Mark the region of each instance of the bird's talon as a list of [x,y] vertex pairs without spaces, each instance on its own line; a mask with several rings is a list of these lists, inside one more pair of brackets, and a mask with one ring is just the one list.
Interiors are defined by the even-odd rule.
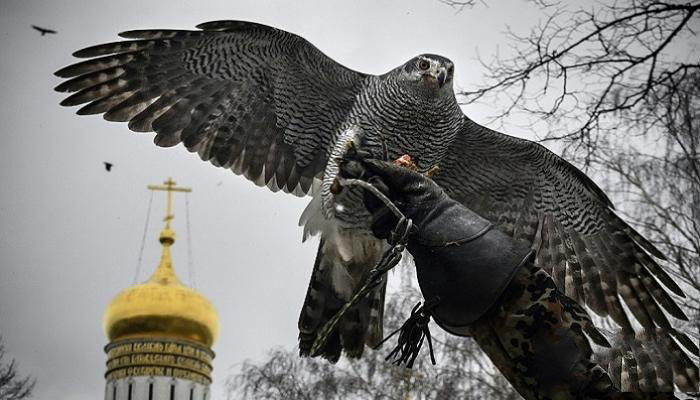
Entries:
[[439,165],[436,164],[428,170],[425,174],[427,177],[432,178],[438,175],[440,171]]
[[342,192],[343,188],[338,179],[336,178],[330,187],[330,192],[335,195],[340,194],[338,193]]

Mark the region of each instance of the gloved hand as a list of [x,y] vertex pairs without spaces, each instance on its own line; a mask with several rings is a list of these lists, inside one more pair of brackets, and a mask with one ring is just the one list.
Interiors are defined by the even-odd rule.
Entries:
[[[428,177],[404,167],[398,166],[391,163],[372,159],[348,161],[341,165],[341,176],[347,178],[362,179],[372,184],[388,197],[402,212],[406,217],[412,220],[416,228],[424,226],[429,220],[453,207],[464,208],[461,204],[450,198],[441,187]],[[372,215],[372,230],[376,237],[383,239],[387,239],[399,222],[399,218],[375,195],[368,191],[364,191],[364,198],[365,206]],[[486,224],[491,224],[474,214],[475,218]],[[420,233],[418,228],[412,233]]]
[[[583,331],[590,335],[592,324],[584,310],[558,290],[548,273],[530,263],[531,250],[494,227],[486,220],[451,198],[430,178],[403,167],[375,160],[349,161],[341,167],[341,176],[370,182],[392,200],[405,216],[412,219],[417,229],[408,238],[407,248],[414,258],[418,281],[426,304],[436,304],[427,311],[443,329],[456,335],[473,336],[515,387],[525,398],[614,398],[616,389],[603,369],[591,361],[591,350]],[[364,204],[373,216],[372,230],[378,238],[389,238],[399,220],[371,191],[364,194]]]
[[[341,166],[341,177],[361,179],[374,185],[388,197],[414,225],[415,229],[408,238],[407,248],[416,263],[418,281],[425,299],[440,298],[440,305],[435,308],[432,316],[446,330],[456,333],[456,328],[472,323],[482,316],[491,308],[510,281],[518,267],[524,263],[531,254],[531,250],[495,228],[490,222],[451,198],[431,179],[421,174],[390,163],[368,159],[348,161]],[[400,220],[372,192],[366,191],[364,195],[365,206],[372,215],[372,230],[378,238],[388,238]]]

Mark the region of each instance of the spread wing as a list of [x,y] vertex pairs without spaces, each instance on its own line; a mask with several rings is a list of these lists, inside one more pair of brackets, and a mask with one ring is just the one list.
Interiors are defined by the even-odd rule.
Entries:
[[536,252],[536,264],[550,273],[559,288],[580,304],[587,306],[599,316],[608,317],[618,325],[620,334],[632,341],[642,333],[644,337],[656,338],[667,347],[684,354],[678,356],[674,368],[677,378],[690,376],[697,383],[697,366],[693,365],[678,344],[697,356],[698,348],[688,337],[671,326],[667,314],[684,321],[688,319],[669,293],[684,297],[683,292],[656,261],[666,259],[658,249],[617,216],[609,199],[583,172],[543,147],[533,142],[508,136],[485,128],[465,118],[464,125],[440,166],[436,180],[451,196],[495,223],[505,232],[532,245]]
[[88,103],[78,110],[78,114],[104,114],[105,120],[127,122],[130,129],[137,132],[157,132],[154,141],[158,146],[167,147],[180,143],[214,165],[229,168],[259,185],[300,195],[308,194],[315,177],[320,176],[327,159],[327,150],[334,134],[352,108],[357,94],[370,76],[350,70],[335,62],[305,40],[293,34],[260,24],[238,21],[217,21],[201,24],[198,31],[174,30],[141,30],[124,32],[119,35],[130,40],[92,46],[75,52],[73,56],[90,59],[56,71],[57,76],[70,79],[55,87],[59,92],[77,92],[64,99],[61,105],[70,106]]

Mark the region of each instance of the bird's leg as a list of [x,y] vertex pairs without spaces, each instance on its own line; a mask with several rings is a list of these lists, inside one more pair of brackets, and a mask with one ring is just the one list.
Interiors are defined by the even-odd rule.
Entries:
[[363,133],[359,127],[351,127],[342,133],[337,139],[334,145],[325,169],[321,186],[322,207],[322,211],[326,218],[332,218],[335,213],[335,206],[334,195],[338,193],[341,189],[336,178],[339,172],[340,165],[346,158],[349,153],[357,152],[360,146]]

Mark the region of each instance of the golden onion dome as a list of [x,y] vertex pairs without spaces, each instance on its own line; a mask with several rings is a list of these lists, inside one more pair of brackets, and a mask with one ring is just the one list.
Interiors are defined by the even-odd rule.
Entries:
[[106,336],[112,341],[131,338],[164,337],[190,340],[209,347],[213,344],[218,334],[219,326],[218,316],[212,304],[202,295],[181,283],[174,272],[170,255],[170,247],[174,242],[175,236],[169,225],[160,233],[160,241],[163,247],[160,263],[153,275],[145,282],[124,290],[115,297],[104,313],[103,325]]

